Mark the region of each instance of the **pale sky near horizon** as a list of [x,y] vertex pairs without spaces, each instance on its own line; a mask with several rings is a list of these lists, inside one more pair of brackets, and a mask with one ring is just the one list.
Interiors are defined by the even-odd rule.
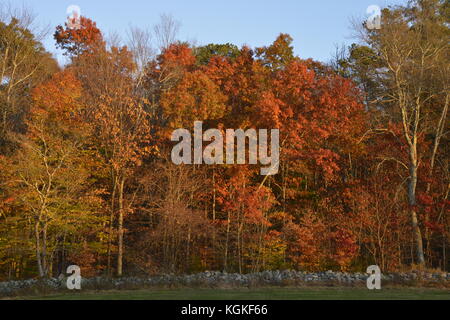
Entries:
[[[398,4],[406,4],[407,0],[317,0],[313,1],[299,0],[229,0],[225,1],[203,0],[166,0],[162,1],[146,0],[109,1],[103,0],[17,0],[9,2],[16,6],[26,5],[37,15],[40,23],[51,26],[52,32],[57,25],[65,22],[69,5],[78,5],[81,9],[81,14],[94,20],[105,35],[115,31],[125,39],[130,25],[145,28],[152,28],[158,21],[161,14],[170,14],[181,23],[180,40],[194,41],[199,45],[211,43],[232,43],[241,46],[245,44],[254,47],[270,45],[279,33],[289,33],[294,39],[295,53],[303,58],[311,58],[325,62],[329,60],[337,45],[353,43],[350,20],[352,17],[367,18],[366,11],[369,5],[384,6]],[[57,55],[61,62],[61,55],[57,52],[51,33],[44,42],[47,49]]]

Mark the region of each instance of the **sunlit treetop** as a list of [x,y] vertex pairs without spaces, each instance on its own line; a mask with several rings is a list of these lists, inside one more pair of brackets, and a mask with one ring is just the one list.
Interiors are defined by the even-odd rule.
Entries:
[[80,19],[79,28],[70,28],[66,22],[65,27],[59,26],[56,29],[54,36],[57,46],[65,51],[64,55],[77,56],[94,47],[103,44],[103,37],[101,31],[97,27],[95,22],[88,18],[81,16]]

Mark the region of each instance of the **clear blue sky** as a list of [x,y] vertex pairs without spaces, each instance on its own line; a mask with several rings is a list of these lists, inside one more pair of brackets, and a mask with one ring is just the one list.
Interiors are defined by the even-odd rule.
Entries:
[[[311,58],[327,62],[334,50],[336,44],[351,43],[350,17],[365,17],[368,5],[378,5],[382,7],[392,4],[404,4],[407,0],[277,0],[228,0],[224,1],[212,0],[91,0],[20,0],[11,2],[18,5],[21,1],[27,6],[31,7],[42,23],[50,24],[52,28],[65,22],[68,5],[79,5],[82,14],[96,21],[104,33],[115,31],[124,36],[129,25],[151,28],[159,19],[161,13],[171,14],[182,23],[180,34],[180,40],[195,40],[199,44],[231,42],[239,46],[246,44],[253,47],[271,44],[279,33],[289,33],[294,39],[295,53],[304,58]],[[45,43],[49,51],[56,52],[53,39],[49,36]]]

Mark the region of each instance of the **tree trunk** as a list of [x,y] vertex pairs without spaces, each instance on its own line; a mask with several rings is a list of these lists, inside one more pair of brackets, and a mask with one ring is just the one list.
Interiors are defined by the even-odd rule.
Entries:
[[46,277],[48,276],[47,249],[47,221],[45,221],[45,224],[43,228],[42,235],[42,266],[44,277]]
[[36,250],[36,256],[38,267],[39,275],[40,277],[44,277],[44,274],[42,264],[41,256],[40,241],[39,222],[38,220],[35,224],[35,232]]
[[229,243],[230,225],[231,221],[230,217],[230,213],[228,210],[227,216],[227,220],[226,239],[225,245],[224,260],[224,271],[226,272],[228,268],[228,259]]
[[113,188],[111,198],[111,204],[109,222],[108,242],[107,249],[107,270],[108,276],[111,276],[112,272],[111,271],[111,252],[112,242],[113,228],[115,209],[115,201],[117,186],[117,180],[114,176],[113,181]]
[[117,276],[122,276],[123,272],[123,233],[124,235],[123,226],[124,207],[123,204],[123,192],[125,179],[123,177],[120,181],[119,190],[119,207],[118,228],[118,249],[117,270]]
[[417,214],[416,209],[416,197],[417,175],[417,158],[416,145],[413,145],[410,150],[410,177],[408,185],[408,196],[412,226],[415,242],[416,248],[417,262],[419,266],[424,267],[425,263],[423,248],[423,243],[421,231],[418,222]]

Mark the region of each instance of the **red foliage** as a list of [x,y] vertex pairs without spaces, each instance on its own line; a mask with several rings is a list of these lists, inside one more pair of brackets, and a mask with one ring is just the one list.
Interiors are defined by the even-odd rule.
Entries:
[[103,37],[101,31],[97,27],[95,22],[88,18],[81,16],[80,19],[80,28],[70,28],[66,22],[65,27],[61,26],[57,26],[54,36],[58,47],[66,51],[66,55],[76,56],[90,50],[96,46],[103,45]]

